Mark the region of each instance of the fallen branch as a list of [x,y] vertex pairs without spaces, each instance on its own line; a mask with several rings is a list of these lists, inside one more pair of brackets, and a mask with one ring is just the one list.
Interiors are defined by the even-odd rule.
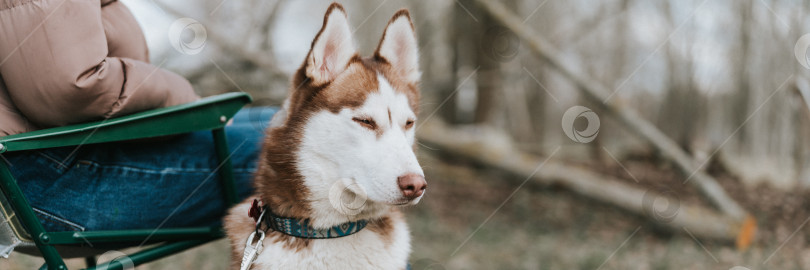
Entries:
[[[719,240],[727,242],[735,241],[739,248],[744,249],[749,245],[756,231],[755,221],[749,218],[740,220],[701,206],[681,202],[677,199],[651,190],[643,190],[611,177],[597,174],[584,169],[569,166],[518,150],[499,139],[507,135],[485,135],[448,128],[442,122],[434,121],[425,123],[419,129],[417,135],[422,144],[450,153],[456,156],[472,160],[483,165],[525,177],[538,184],[562,186],[580,195],[613,205],[626,210],[649,218],[656,223],[675,232],[686,232],[699,238]],[[655,201],[665,199],[669,204],[677,202],[677,208],[672,209],[670,205],[664,210],[655,208]]]
[[575,72],[575,69],[561,59],[558,55],[562,55],[553,45],[522,22],[515,14],[508,10],[500,2],[489,0],[476,0],[480,5],[494,18],[526,42],[531,51],[548,62],[553,67],[576,85],[587,99],[595,104],[599,104],[604,111],[621,122],[632,132],[638,135],[649,143],[667,159],[671,161],[681,174],[685,176],[688,182],[694,184],[700,191],[707,198],[724,213],[738,220],[753,220],[750,216],[737,202],[733,200],[713,178],[702,170],[702,166],[697,166],[687,154],[673,141],[652,124],[641,117],[633,110],[628,108],[615,99],[611,99],[610,89],[599,83]]

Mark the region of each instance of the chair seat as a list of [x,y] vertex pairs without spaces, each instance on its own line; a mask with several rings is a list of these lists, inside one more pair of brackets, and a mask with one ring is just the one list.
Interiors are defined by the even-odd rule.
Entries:
[[[45,258],[47,269],[67,269],[62,258],[84,257],[94,264],[94,256],[113,250],[140,246],[144,240],[149,245],[159,243],[163,244],[127,255],[135,266],[189,249],[222,237],[221,228],[187,228],[152,230],[134,230],[83,232],[49,232],[45,230],[12,175],[8,165],[0,160],[0,229],[0,257],[7,257],[13,251]],[[228,93],[202,99],[191,103],[153,110],[91,123],[47,129],[0,137],[0,153],[71,146],[152,138],[205,130],[212,131],[217,157],[221,164],[218,172],[224,196],[230,204],[236,204],[238,199],[233,177],[233,169],[229,159],[229,150],[224,130],[226,123],[244,106],[253,99],[245,93]],[[99,265],[106,269],[107,265]],[[112,260],[110,264],[118,263]]]

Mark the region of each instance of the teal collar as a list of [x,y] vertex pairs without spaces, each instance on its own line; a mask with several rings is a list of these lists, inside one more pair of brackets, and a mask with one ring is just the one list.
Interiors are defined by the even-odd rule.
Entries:
[[[263,217],[259,223],[265,223],[267,228],[281,233],[295,237],[309,239],[327,239],[345,237],[356,233],[365,228],[368,224],[368,220],[362,220],[344,223],[328,228],[319,229],[313,228],[310,224],[310,219],[301,219],[282,217],[274,215],[266,205],[262,210]],[[262,224],[256,224],[259,226]]]

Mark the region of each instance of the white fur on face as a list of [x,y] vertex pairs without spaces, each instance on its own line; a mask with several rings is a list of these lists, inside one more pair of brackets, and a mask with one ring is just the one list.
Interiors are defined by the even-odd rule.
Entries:
[[[420,199],[410,201],[403,197],[397,182],[398,177],[408,174],[424,175],[413,150],[415,132],[413,127],[406,129],[406,122],[415,120],[415,115],[409,105],[408,98],[402,93],[397,93],[383,76],[378,76],[379,91],[368,95],[363,105],[355,109],[345,108],[336,114],[326,110],[312,114],[305,125],[299,154],[298,165],[307,186],[315,200],[328,199],[328,191],[336,181],[343,181],[345,186],[351,188],[362,188],[371,202],[388,205],[416,204]],[[373,131],[353,121],[355,117],[372,118],[380,131]]]

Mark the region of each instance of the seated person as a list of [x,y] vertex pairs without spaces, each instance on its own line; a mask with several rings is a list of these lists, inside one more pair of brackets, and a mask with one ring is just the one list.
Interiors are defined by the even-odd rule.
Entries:
[[[115,117],[142,111],[191,102],[198,99],[189,82],[180,76],[149,64],[145,38],[133,16],[124,4],[114,1],[0,0],[0,136]],[[6,162],[47,231],[146,229],[214,225],[218,224],[227,207],[216,170],[218,165],[211,133],[206,131],[182,135],[155,142],[110,143],[3,154],[0,162]],[[263,127],[275,111],[268,108],[254,108],[240,111],[226,129],[240,199],[252,194],[251,175],[256,167],[257,154],[264,134]]]

